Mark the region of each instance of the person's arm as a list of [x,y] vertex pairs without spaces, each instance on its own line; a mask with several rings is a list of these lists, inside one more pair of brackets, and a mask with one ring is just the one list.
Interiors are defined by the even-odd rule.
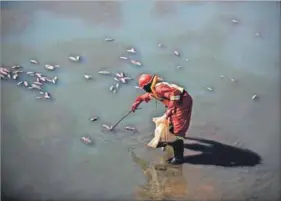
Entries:
[[135,112],[135,111],[142,102],[145,101],[146,103],[150,101],[151,99],[151,97],[149,93],[145,93],[145,94],[138,96],[135,100],[132,106],[132,111]]

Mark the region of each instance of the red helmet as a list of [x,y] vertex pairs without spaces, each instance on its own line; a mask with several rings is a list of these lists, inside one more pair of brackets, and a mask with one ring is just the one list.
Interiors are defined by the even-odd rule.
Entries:
[[140,88],[142,88],[146,85],[152,82],[153,76],[149,74],[142,74],[139,78],[138,83]]

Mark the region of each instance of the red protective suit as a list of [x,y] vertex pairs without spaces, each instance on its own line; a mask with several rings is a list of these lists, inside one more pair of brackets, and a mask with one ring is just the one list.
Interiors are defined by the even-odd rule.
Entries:
[[[181,97],[181,92],[176,85],[172,85],[166,82],[160,82],[155,85],[155,93],[159,97],[155,99],[161,98],[163,101],[160,100],[167,108],[166,114],[169,121],[173,127],[172,133],[178,136],[185,137],[190,124],[192,109],[192,105],[193,101],[191,96],[185,90]],[[133,105],[133,110],[137,108],[140,103],[144,101],[148,102],[156,96],[152,93],[146,93],[138,97],[137,97]]]

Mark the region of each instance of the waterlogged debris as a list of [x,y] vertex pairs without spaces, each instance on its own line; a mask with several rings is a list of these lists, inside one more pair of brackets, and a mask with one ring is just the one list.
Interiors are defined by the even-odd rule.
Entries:
[[84,78],[88,80],[93,78],[92,77],[92,76],[87,74],[84,74]]
[[55,68],[53,65],[46,64],[45,67],[47,70],[53,71]]
[[133,48],[129,48],[131,49],[127,49],[127,52],[135,54],[138,52]]
[[11,69],[13,69],[17,70],[15,69],[21,69],[22,67],[23,66],[16,65],[11,67],[13,68]]
[[104,124],[102,125],[105,129],[109,130],[112,130],[113,126],[111,125]]
[[100,74],[107,75],[112,74],[108,71],[99,71],[98,73]]
[[174,55],[176,56],[180,56],[181,54],[179,52],[175,50],[174,52],[173,50]]
[[252,100],[257,100],[261,98],[256,94],[255,93],[252,97]]
[[205,88],[209,91],[213,91],[213,88],[209,87],[207,87]]
[[93,122],[98,120],[99,118],[96,116],[93,117],[92,118],[91,116],[90,121],[94,121]]
[[113,38],[105,38],[104,40],[108,42],[111,42],[116,40]]
[[39,64],[39,61],[38,61],[34,59],[30,60],[30,63],[33,64]]
[[94,144],[93,140],[89,137],[84,136],[80,138],[81,142],[82,142],[87,145],[93,145]]
[[128,60],[128,57],[121,56],[120,59],[127,60]]
[[68,56],[69,60],[77,62],[81,60],[81,56],[69,56],[69,58]]
[[19,86],[23,84],[23,81],[21,81],[16,84]]
[[125,129],[133,132],[136,132],[136,128],[128,126],[126,126]]
[[134,60],[130,60],[130,62],[134,65],[138,66],[142,66],[142,63],[138,61]]

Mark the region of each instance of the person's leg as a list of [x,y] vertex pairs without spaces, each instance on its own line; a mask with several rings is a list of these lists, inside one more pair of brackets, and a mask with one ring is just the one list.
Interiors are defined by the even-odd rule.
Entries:
[[178,139],[174,142],[173,142],[172,146],[173,146],[174,153],[174,157],[168,162],[171,164],[182,164],[184,160],[184,143],[182,139]]

